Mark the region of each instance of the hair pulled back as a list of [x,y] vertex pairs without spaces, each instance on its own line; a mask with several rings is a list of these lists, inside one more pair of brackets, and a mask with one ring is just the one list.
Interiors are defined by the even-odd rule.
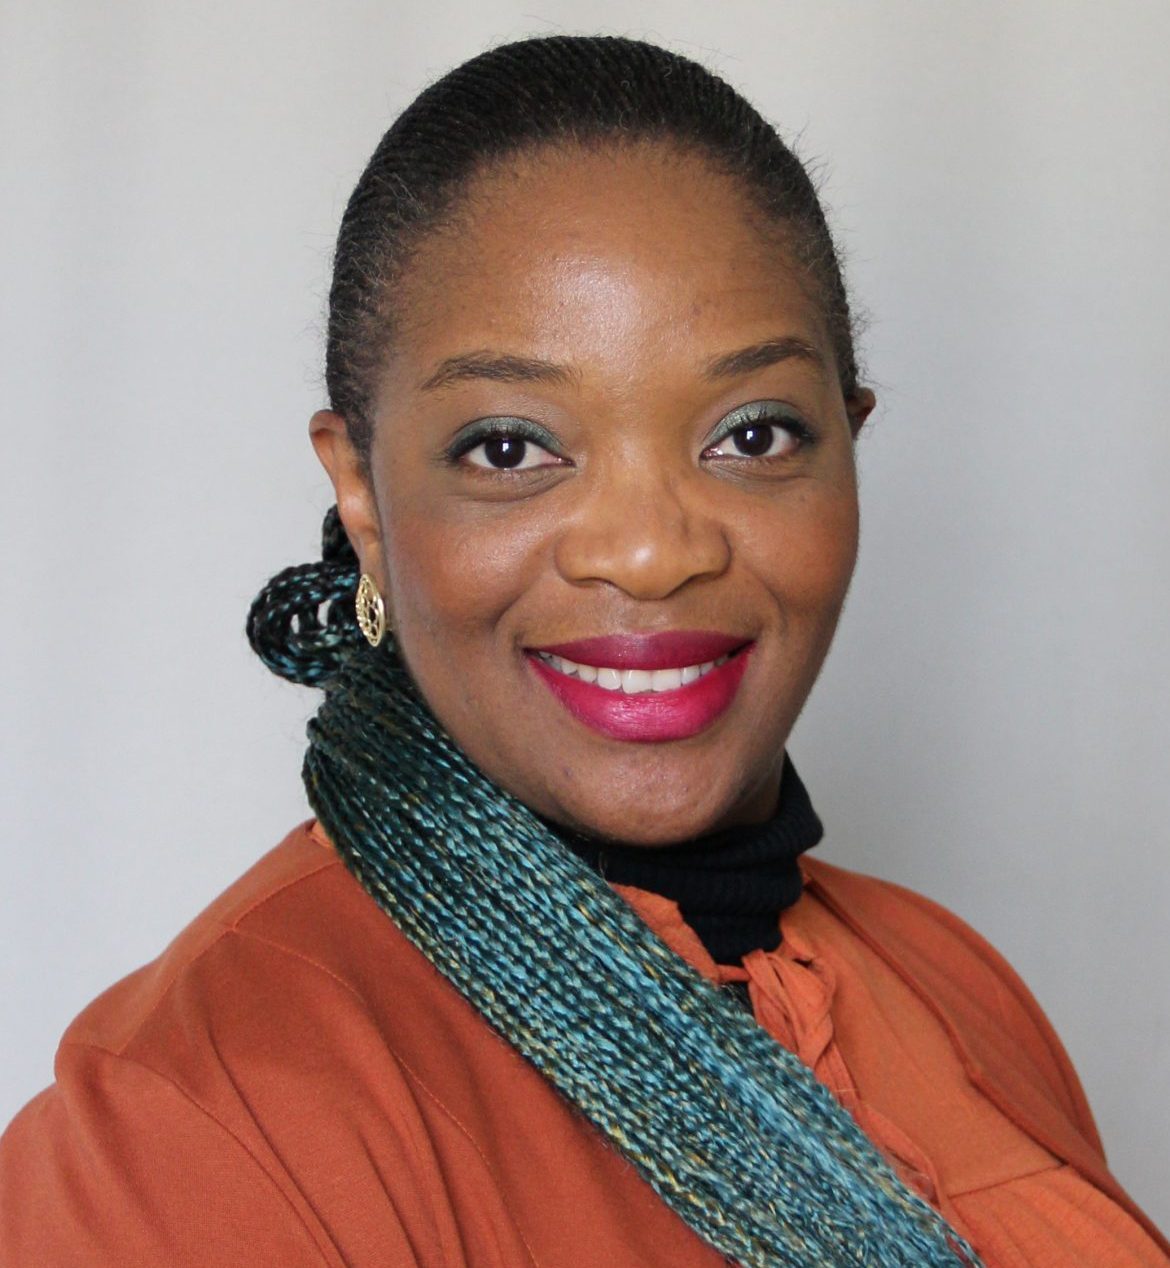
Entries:
[[[500,45],[458,66],[424,90],[388,129],[363,172],[343,214],[335,252],[327,331],[326,380],[331,408],[344,418],[351,442],[368,471],[374,390],[398,326],[394,299],[415,245],[452,215],[475,175],[493,161],[549,145],[602,145],[660,141],[699,153],[740,184],[745,195],[764,217],[783,231],[786,249],[803,269],[822,305],[844,396],[850,398],[858,387],[851,315],[837,253],[810,176],[770,124],[732,87],[697,62],[649,43],[613,36],[550,36]],[[330,676],[346,648],[359,638],[350,603],[358,579],[356,561],[333,507],[325,519],[323,561],[284,570],[268,583],[249,612],[248,635],[253,647],[275,673],[315,686]]]

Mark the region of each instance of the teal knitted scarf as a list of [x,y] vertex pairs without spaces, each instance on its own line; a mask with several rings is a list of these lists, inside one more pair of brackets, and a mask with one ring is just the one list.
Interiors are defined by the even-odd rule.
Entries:
[[311,805],[352,872],[387,915],[491,1025],[595,1125],[695,1232],[741,1265],[951,1266],[978,1263],[975,1255],[929,1206],[906,1188],[849,1115],[804,1065],[660,940],[592,869],[563,846],[528,808],[484,776],[441,729],[390,644],[372,650],[347,639],[325,684],[326,700],[310,724],[304,778]]

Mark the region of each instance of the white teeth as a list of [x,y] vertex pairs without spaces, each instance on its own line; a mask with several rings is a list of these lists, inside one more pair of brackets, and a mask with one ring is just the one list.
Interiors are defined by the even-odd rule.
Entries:
[[679,689],[684,683],[683,671],[679,669],[662,669],[651,672],[651,691],[661,692]]
[[575,676],[588,683],[594,683],[603,689],[631,694],[674,691],[697,680],[729,659],[731,654],[725,654],[714,660],[697,665],[651,671],[638,669],[624,670],[580,664],[550,653],[538,653],[557,672],[570,676]]
[[651,690],[652,676],[651,671],[633,669],[621,671],[621,689],[627,694],[633,694],[645,692]]

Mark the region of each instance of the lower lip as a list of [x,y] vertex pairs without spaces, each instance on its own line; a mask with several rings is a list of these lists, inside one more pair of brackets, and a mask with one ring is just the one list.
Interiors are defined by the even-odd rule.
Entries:
[[694,682],[671,691],[628,694],[603,688],[557,671],[539,657],[529,652],[528,658],[533,669],[566,709],[583,724],[608,737],[633,742],[661,742],[686,739],[707,729],[729,708],[736,695],[753,645],[749,646]]

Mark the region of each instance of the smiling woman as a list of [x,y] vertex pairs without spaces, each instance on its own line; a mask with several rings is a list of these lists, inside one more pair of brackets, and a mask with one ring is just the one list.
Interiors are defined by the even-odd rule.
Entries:
[[94,1002],[62,1041],[57,1083],[20,1114],[0,1148],[5,1262],[20,1264],[568,1264],[1167,1265],[1167,1247],[1107,1171],[1091,1115],[1059,1040],[1011,968],[956,918],[909,892],[805,858],[822,831],[786,746],[829,648],[855,564],[859,529],[853,444],[875,400],[857,377],[846,289],[810,179],[773,130],[731,88],[691,61],[632,40],[556,37],[495,48],[438,80],[389,129],[348,203],[336,251],[327,358],[330,407],[313,415],[310,438],[335,490],[320,563],[287,569],[266,586],[248,617],[252,645],[276,672],[327,691],[310,729],[304,779],[316,817],[296,828],[151,964]]

